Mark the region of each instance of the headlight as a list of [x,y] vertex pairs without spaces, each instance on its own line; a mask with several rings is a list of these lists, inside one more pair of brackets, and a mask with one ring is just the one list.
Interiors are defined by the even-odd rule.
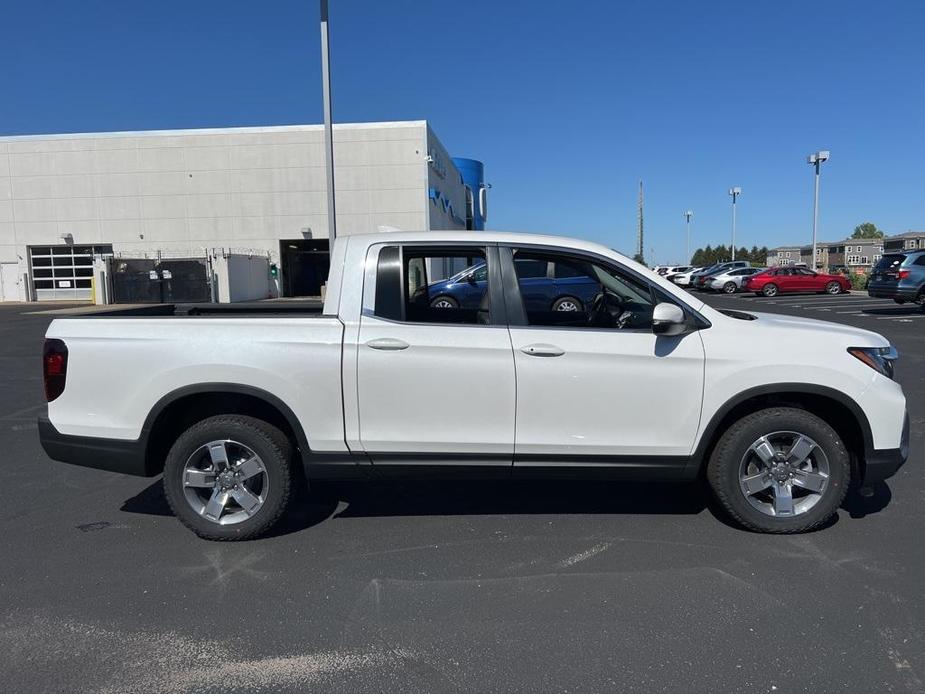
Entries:
[[855,357],[880,373],[885,376],[892,379],[894,375],[894,363],[898,358],[898,353],[894,346],[874,348],[849,347],[847,351]]

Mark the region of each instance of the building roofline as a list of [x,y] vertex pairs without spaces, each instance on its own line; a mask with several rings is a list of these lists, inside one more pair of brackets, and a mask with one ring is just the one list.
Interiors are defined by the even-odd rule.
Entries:
[[[99,138],[140,137],[225,134],[291,132],[323,130],[323,124],[292,124],[288,125],[227,127],[148,130],[69,133],[16,135],[0,136],[0,142],[41,141]],[[429,127],[427,120],[415,120],[411,121],[395,121],[352,123],[333,123],[333,130],[345,130],[380,129],[422,126]]]

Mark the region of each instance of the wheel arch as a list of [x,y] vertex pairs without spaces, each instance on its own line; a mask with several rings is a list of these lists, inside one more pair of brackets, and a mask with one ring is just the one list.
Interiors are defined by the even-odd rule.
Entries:
[[145,453],[145,466],[149,474],[156,474],[162,470],[167,453],[178,435],[188,427],[209,417],[221,414],[238,414],[251,416],[276,426],[288,437],[299,451],[304,461],[310,450],[308,438],[298,418],[287,404],[271,393],[256,387],[232,383],[204,383],[182,387],[165,395],[151,408],[142,429],[141,436]]
[[820,385],[797,383],[779,383],[763,385],[748,389],[731,398],[718,409],[704,428],[692,458],[692,464],[697,466],[698,474],[703,471],[718,440],[731,424],[747,414],[773,406],[790,406],[809,411],[822,419],[836,430],[851,455],[853,480],[863,479],[865,471],[865,461],[869,452],[873,450],[873,439],[869,421],[862,409],[851,397],[837,390]]

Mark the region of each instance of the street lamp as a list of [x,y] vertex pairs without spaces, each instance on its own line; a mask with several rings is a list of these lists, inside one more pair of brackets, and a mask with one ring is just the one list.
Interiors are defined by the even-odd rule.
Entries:
[[827,161],[830,156],[830,151],[818,151],[807,156],[807,163],[814,166],[815,170],[814,177],[814,194],[813,217],[812,242],[812,255],[813,269],[815,270],[817,266],[817,259],[816,255],[817,251],[817,229],[819,194],[820,170],[822,162]]
[[732,198],[732,240],[731,259],[735,261],[735,254],[736,250],[735,245],[736,219],[736,203],[737,197],[741,194],[742,190],[741,187],[736,186],[729,189],[728,193]]
[[686,262],[690,262],[691,257],[690,246],[690,223],[693,213],[691,210],[687,210],[684,214],[686,219],[687,231],[687,258]]

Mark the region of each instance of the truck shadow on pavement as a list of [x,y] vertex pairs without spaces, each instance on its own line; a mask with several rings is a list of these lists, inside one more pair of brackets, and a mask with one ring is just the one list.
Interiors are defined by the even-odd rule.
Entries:
[[[627,514],[650,515],[696,515],[708,510],[717,520],[730,527],[740,529],[725,516],[703,483],[669,483],[583,480],[418,481],[390,481],[372,480],[357,482],[314,482],[310,493],[300,490],[296,502],[270,536],[279,536],[302,531],[331,519],[402,516],[505,515],[616,515]],[[851,489],[841,507],[854,520],[879,512],[889,504],[892,494],[886,483],[878,483],[871,497],[864,497]],[[121,510],[128,513],[162,516],[172,516],[159,480],[123,503]],[[836,516],[821,529],[839,522]]]

